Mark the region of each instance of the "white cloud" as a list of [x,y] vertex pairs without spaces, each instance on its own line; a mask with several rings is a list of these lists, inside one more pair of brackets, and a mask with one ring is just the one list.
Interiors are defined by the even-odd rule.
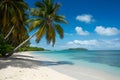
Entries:
[[87,23],[93,22],[94,20],[92,15],[88,14],[81,14],[83,15],[78,15],[76,18],[76,20]]
[[82,35],[89,35],[89,32],[87,31],[83,31],[82,27],[78,27],[78,25],[75,29],[77,33],[77,34]]
[[106,28],[102,26],[96,26],[95,31],[96,33],[100,35],[111,36],[116,35],[120,33],[120,30],[116,29],[118,28],[112,27],[108,27]]
[[[91,40],[77,40],[71,41],[67,43],[68,48],[72,47],[73,48],[78,47],[90,49],[97,50],[106,50],[104,49],[113,50],[113,49],[116,50],[114,49],[119,50],[120,48],[120,39],[116,39],[106,40],[98,40],[95,39]],[[114,45],[114,46],[113,47],[113,45]]]
[[97,43],[97,40],[73,40],[75,41],[68,42],[68,44],[72,44],[81,45],[97,45],[98,41]]

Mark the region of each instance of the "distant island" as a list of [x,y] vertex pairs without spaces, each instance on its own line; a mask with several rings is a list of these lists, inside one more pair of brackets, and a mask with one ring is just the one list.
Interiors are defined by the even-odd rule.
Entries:
[[87,51],[89,49],[83,48],[70,48],[66,50],[78,50],[83,51]]

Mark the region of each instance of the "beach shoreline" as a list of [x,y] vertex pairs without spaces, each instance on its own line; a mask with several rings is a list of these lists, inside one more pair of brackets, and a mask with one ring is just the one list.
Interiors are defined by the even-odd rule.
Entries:
[[28,53],[31,53],[29,52],[21,52],[17,53],[14,53],[16,54],[11,57],[7,59],[2,59],[1,57],[0,62],[0,80],[59,80],[57,79],[62,80],[78,80],[76,79],[71,77],[56,71],[50,68],[49,68],[45,65],[40,62],[38,61],[40,60],[38,60]]
[[17,53],[11,57],[6,60],[2,59],[0,59],[0,80],[59,80],[57,79],[62,80],[120,80],[120,77],[118,76],[113,75],[102,71],[90,68],[88,67],[90,66],[84,67],[82,66],[78,68],[77,67],[75,68],[72,64],[68,62],[58,61],[50,59],[45,56],[41,54],[37,55],[38,54],[34,54],[30,51],[31,52],[21,52]]
[[[32,56],[33,54],[34,56],[43,60],[49,60],[55,62],[55,61],[58,62],[62,62],[64,63],[60,65],[48,66],[51,68],[59,72],[75,78],[79,80],[82,80],[80,79],[85,80],[120,80],[120,76],[119,75],[120,73],[116,73],[119,72],[116,70],[120,68],[113,68],[110,66],[104,64],[94,63],[88,62],[87,61],[87,66],[85,61],[84,63],[83,60],[81,63],[77,62],[77,63],[72,60],[72,61],[66,58],[66,60],[64,56],[60,56],[65,54],[59,54],[59,52],[55,52],[57,53],[51,52],[53,53],[55,54],[49,54],[50,52],[47,52],[47,55],[46,52],[32,52]],[[56,56],[53,55],[56,54]]]

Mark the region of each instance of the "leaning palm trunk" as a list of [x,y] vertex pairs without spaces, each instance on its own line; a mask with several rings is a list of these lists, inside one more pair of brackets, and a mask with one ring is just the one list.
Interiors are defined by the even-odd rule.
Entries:
[[16,51],[23,45],[27,42],[34,36],[37,34],[35,32],[34,34],[24,41],[16,47],[13,51],[15,52]]
[[13,26],[7,35],[6,35],[4,39],[6,40],[10,35],[12,32],[14,28],[14,26]]
[[36,31],[34,34],[24,41],[16,47],[13,51],[13,52],[6,54],[5,58],[6,57],[9,57],[14,54],[17,50],[27,42],[33,37],[36,35]]

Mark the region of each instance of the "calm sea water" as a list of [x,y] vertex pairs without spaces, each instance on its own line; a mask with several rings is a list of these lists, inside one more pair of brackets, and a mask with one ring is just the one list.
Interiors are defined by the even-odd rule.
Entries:
[[37,52],[32,52],[35,54],[39,55],[39,54],[54,60],[61,61],[65,62],[64,63],[73,65],[78,67],[81,66],[88,66],[92,68],[94,68],[108,72],[115,73],[119,75],[120,75],[120,51],[115,50],[111,51],[113,50],[109,51],[86,51],[70,50],[65,50],[61,51],[53,51]]

